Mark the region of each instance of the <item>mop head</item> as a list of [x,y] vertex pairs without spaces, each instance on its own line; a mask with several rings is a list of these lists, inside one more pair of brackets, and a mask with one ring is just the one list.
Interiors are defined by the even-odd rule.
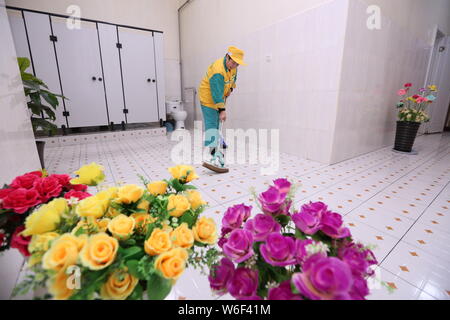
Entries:
[[214,148],[214,153],[211,161],[207,162],[203,162],[203,167],[204,167],[217,173],[227,173],[230,171],[229,170],[225,165],[224,157],[223,153]]
[[229,169],[225,167],[219,166],[216,165],[209,162],[203,162],[203,167],[207,168],[208,169],[217,173],[223,174],[224,173],[228,173],[229,171]]

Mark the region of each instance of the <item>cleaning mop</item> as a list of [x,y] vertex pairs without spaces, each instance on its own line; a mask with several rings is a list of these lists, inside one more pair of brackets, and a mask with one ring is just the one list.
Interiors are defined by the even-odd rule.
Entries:
[[229,169],[225,166],[225,162],[223,149],[226,148],[226,144],[223,138],[222,130],[223,126],[223,121],[221,121],[219,125],[219,139],[217,147],[214,148],[214,153],[210,162],[203,162],[203,167],[207,168],[217,173],[228,173]]

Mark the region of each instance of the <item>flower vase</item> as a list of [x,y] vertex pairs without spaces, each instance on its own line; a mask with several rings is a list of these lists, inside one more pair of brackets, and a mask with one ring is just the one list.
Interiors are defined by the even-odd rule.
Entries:
[[419,128],[421,124],[420,122],[397,121],[397,126],[396,133],[394,150],[404,152],[411,152]]

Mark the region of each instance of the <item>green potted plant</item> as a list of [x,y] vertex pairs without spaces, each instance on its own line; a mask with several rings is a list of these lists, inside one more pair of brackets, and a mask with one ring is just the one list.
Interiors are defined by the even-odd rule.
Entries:
[[[31,113],[31,121],[35,137],[38,129],[55,134],[57,130],[57,126],[50,121],[55,121],[56,117],[55,113],[56,109],[59,104],[57,97],[66,98],[60,95],[49,92],[46,84],[32,74],[25,71],[30,67],[30,60],[25,57],[19,57],[18,62],[21,74],[25,95],[27,99],[27,105]],[[41,164],[42,168],[44,168],[44,153],[45,141],[36,141]],[[47,104],[43,104],[45,100]]]
[[398,110],[399,108],[395,143],[394,150],[404,152],[411,152],[419,128],[422,123],[431,120],[425,110],[427,106],[433,102],[436,98],[434,94],[437,90],[436,85],[431,85],[426,88],[422,88],[419,90],[419,94],[415,94],[411,96],[407,96],[413,84],[408,83],[396,93],[402,98],[397,105]]

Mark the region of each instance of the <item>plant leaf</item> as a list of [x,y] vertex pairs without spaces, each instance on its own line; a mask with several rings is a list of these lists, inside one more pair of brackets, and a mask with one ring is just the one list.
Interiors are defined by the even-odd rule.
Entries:
[[25,57],[19,57],[17,58],[19,66],[21,72],[25,72],[30,66],[30,64],[31,64],[29,59]]
[[149,300],[164,300],[170,292],[172,288],[171,281],[162,277],[162,276],[156,273],[153,273],[147,283],[147,295]]
[[47,91],[42,90],[41,89],[40,94],[45,100],[46,101],[55,109],[59,104],[59,102],[55,95]]

